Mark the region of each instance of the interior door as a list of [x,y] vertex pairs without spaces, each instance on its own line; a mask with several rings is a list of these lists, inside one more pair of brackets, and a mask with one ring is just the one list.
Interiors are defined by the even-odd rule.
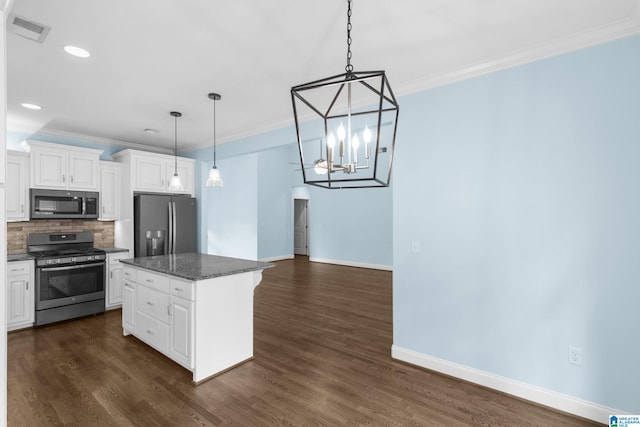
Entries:
[[308,200],[300,199],[294,199],[294,254],[299,255],[308,255]]

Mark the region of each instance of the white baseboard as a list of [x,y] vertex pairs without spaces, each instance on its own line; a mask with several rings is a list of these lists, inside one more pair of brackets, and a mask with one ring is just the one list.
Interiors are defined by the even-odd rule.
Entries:
[[393,270],[393,266],[386,265],[372,264],[348,261],[338,260],[333,260],[313,257],[309,257],[311,262],[315,262],[333,264],[347,266],[363,268],[391,271]]
[[272,257],[263,258],[258,261],[267,262],[272,262],[284,260],[289,259],[293,259],[296,257],[292,254],[288,254],[290,255],[284,255]]
[[393,345],[392,346],[392,357],[402,361],[493,389],[568,413],[608,425],[609,421],[609,415],[614,414],[625,415],[625,412],[576,398],[539,387],[448,361],[419,353]]

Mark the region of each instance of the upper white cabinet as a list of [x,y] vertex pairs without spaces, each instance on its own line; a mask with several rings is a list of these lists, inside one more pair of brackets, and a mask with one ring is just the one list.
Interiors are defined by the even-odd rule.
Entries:
[[39,188],[81,190],[99,191],[99,160],[102,150],[100,150],[34,141],[25,141],[25,148],[30,151],[30,187]]
[[29,177],[28,173],[29,157],[27,153],[7,151],[7,169],[6,174],[8,178],[6,185],[6,207],[7,221],[27,221],[29,218],[29,199],[28,195],[29,187]]
[[121,192],[121,164],[116,162],[100,161],[100,206],[99,219],[104,220],[116,220],[120,218]]
[[[138,191],[143,192],[177,193],[169,189],[170,178],[174,175],[176,164],[174,156],[151,153],[127,149],[114,154],[113,157],[117,162],[122,162],[129,172],[123,175],[129,177],[129,184],[125,183],[124,188],[132,192]],[[194,159],[182,158],[177,158],[177,171],[182,183],[184,190],[178,193],[182,193],[194,195],[194,185],[195,163]]]

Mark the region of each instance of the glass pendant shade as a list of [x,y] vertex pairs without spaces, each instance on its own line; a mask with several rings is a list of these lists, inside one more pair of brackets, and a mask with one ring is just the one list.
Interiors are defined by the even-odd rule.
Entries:
[[213,137],[213,166],[209,173],[208,180],[207,178],[206,185],[208,187],[223,187],[223,181],[220,173],[216,165],[216,101],[221,100],[221,95],[216,93],[209,93],[208,98],[214,101],[213,114],[213,122],[214,126]]
[[168,189],[171,191],[184,191],[184,188],[181,182],[181,180],[177,172],[177,119],[183,115],[179,112],[174,111],[169,114],[174,117],[175,121],[175,125],[174,127],[175,131],[174,142],[174,174],[170,180]]
[[184,188],[181,182],[181,180],[178,174],[177,173],[172,176],[172,177],[170,181],[168,189],[171,191],[184,191]]
[[221,177],[220,173],[216,166],[215,166],[209,171],[209,176],[206,182],[206,186],[209,187],[223,187],[223,181]]

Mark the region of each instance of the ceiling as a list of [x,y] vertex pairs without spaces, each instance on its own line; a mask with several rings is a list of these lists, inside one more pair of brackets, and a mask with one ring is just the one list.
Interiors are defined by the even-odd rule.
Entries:
[[[42,43],[11,33],[11,21],[7,23],[7,129],[168,152],[174,145],[174,110],[184,113],[178,121],[178,152],[186,152],[211,145],[213,136],[213,102],[206,97],[209,92],[220,92],[222,99],[216,103],[217,142],[225,142],[292,124],[291,86],[345,72],[346,58],[346,0],[256,0],[234,1],[208,0],[121,0],[99,1],[75,0],[14,0],[10,13],[52,28]],[[396,97],[439,85],[640,32],[640,0],[370,0],[353,2],[352,62],[356,71],[385,69]],[[90,50],[92,57],[84,59],[69,56],[61,48],[68,43]],[[42,110],[34,111],[20,107],[23,101],[42,105]],[[144,133],[146,128],[159,130],[156,134]]]

